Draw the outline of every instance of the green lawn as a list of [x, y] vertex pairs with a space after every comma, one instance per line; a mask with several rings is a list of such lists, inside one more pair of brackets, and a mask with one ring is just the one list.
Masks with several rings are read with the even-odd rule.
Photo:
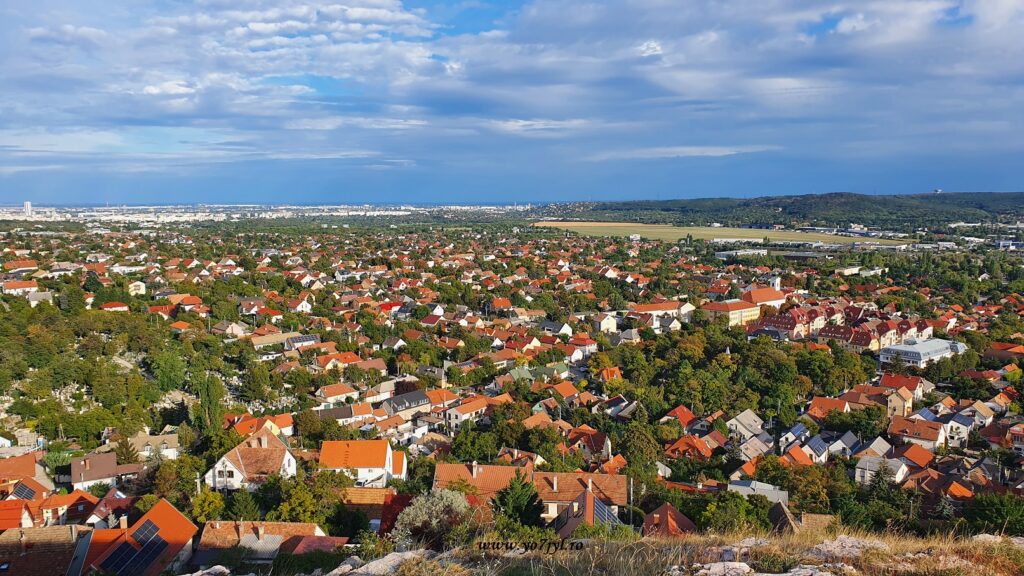
[[671, 241], [675, 242], [690, 236], [696, 239], [708, 240], [719, 239], [747, 239], [755, 241], [762, 240], [767, 236], [771, 241], [790, 242], [807, 242], [848, 243], [870, 241], [886, 244], [896, 244], [893, 241], [842, 236], [823, 233], [803, 232], [788, 230], [777, 231], [771, 230], [719, 227], [680, 227], [669, 225], [610, 222], [578, 222], [540, 221], [533, 226], [558, 228], [592, 236], [627, 236], [638, 233], [642, 238]]

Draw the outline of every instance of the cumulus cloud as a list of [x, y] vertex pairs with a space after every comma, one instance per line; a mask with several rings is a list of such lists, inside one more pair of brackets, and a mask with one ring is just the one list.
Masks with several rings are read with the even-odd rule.
[[[273, 158], [280, 165], [317, 158], [350, 166], [402, 167], [417, 175], [441, 165], [452, 179], [479, 170], [500, 170], [512, 161], [567, 178], [583, 159], [656, 171], [711, 158], [750, 167], [761, 158], [809, 158], [836, 166], [852, 166], [862, 158], [901, 155], [919, 158], [919, 172], [954, 164], [934, 161], [955, 145], [976, 174], [992, 174], [988, 158], [1024, 148], [1024, 84], [1023, 3], [1013, 0], [779, 0], [769, 2], [630, 0], [531, 0], [514, 9], [496, 2], [414, 8], [399, 0], [198, 0], [193, 3], [133, 4], [130, 11], [114, 0], [48, 0], [49, 11], [17, 3], [5, 7], [0, 23], [0, 112], [6, 129], [0, 134], [0, 165], [21, 166], [11, 154], [50, 155], [38, 163], [65, 167], [69, 156], [86, 155], [99, 164], [129, 157], [133, 165], [211, 158], [223, 164]], [[8, 169], [13, 178], [45, 177], [48, 172]], [[765, 145], [670, 145], [666, 143], [770, 143]], [[589, 163], [579, 177], [600, 174], [601, 167]], [[351, 155], [373, 150], [361, 163]], [[694, 162], [649, 162], [688, 157]]]
[[76, 26], [69, 23], [52, 27], [37, 27], [27, 30], [28, 38], [34, 42], [42, 42], [89, 48], [98, 47], [108, 38], [108, 34], [103, 30], [87, 26]]

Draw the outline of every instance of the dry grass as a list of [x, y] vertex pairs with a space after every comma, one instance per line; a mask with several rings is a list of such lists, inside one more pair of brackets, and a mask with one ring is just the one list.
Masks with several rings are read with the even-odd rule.
[[[637, 576], [664, 574], [670, 566], [689, 566], [719, 561], [722, 547], [732, 546], [746, 538], [765, 538], [769, 543], [749, 549], [749, 556], [743, 559], [756, 570], [769, 573], [784, 572], [798, 564], [821, 564], [829, 562], [843, 562], [867, 576], [957, 575], [1016, 576], [1024, 575], [1024, 551], [1008, 542], [986, 543], [954, 538], [948, 535], [922, 538], [897, 534], [877, 534], [838, 529], [824, 533], [803, 533], [781, 536], [762, 534], [691, 535], [685, 538], [673, 540], [646, 539], [634, 542], [588, 541], [581, 551], [566, 551], [553, 554], [533, 553], [492, 553], [464, 547], [450, 558], [470, 568], [477, 574], [495, 574], [513, 576], [608, 576], [622, 574]], [[869, 550], [858, 557], [839, 559], [824, 559], [810, 554], [816, 545], [841, 535], [884, 543], [888, 549]]]
[[610, 222], [540, 221], [533, 226], [559, 228], [590, 236], [627, 236], [638, 233], [643, 238], [676, 242], [689, 236], [703, 240], [726, 239], [745, 239], [753, 241], [761, 241], [767, 236], [771, 241], [784, 242], [816, 242], [846, 244], [857, 242], [870, 241], [885, 244], [897, 244], [890, 240], [869, 239], [828, 234], [787, 230], [780, 231], [757, 229], [721, 227], [680, 227], [668, 225]]

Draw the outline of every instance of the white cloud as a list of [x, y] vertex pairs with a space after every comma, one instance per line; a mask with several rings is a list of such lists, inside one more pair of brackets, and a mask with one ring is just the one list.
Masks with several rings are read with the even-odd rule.
[[876, 25], [878, 21], [866, 19], [863, 13], [858, 13], [851, 16], [846, 16], [840, 19], [835, 28], [835, 32], [842, 34], [850, 34], [866, 30]]
[[570, 119], [562, 120], [540, 119], [507, 119], [505, 120], [493, 120], [485, 122], [487, 126], [497, 131], [515, 135], [531, 137], [557, 137], [568, 132], [592, 127], [593, 123], [585, 119]]
[[662, 45], [658, 41], [652, 40], [648, 40], [639, 46], [638, 53], [643, 57], [647, 57], [659, 55], [663, 53]]
[[143, 92], [148, 95], [174, 95], [176, 96], [187, 95], [195, 93], [195, 89], [190, 86], [184, 81], [168, 81], [155, 85], [148, 85], [144, 88]]
[[595, 161], [634, 160], [645, 160], [696, 157], [721, 157], [777, 150], [781, 148], [775, 146], [670, 146], [666, 147], [652, 147], [614, 150], [603, 152], [589, 156], [586, 160]]
[[69, 24], [65, 24], [55, 27], [40, 27], [32, 28], [27, 31], [30, 41], [49, 42], [66, 45], [74, 45], [89, 48], [98, 46], [108, 38], [108, 34], [102, 30], [87, 26], [76, 26]]

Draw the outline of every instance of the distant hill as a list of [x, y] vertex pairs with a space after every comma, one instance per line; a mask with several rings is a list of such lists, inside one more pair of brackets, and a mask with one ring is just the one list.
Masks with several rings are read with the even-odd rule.
[[960, 221], [972, 222], [1013, 221], [1024, 218], [1024, 192], [1001, 193], [981, 192], [968, 193], [958, 192], [909, 195], [868, 195], [851, 193], [747, 198], [712, 198], [685, 200], [606, 202], [575, 205], [568, 217], [599, 220], [624, 220], [649, 222], [707, 224], [715, 221], [725, 225], [768, 225], [775, 224], [821, 226], [846, 226], [852, 223], [883, 227], [908, 228], [939, 226]]

